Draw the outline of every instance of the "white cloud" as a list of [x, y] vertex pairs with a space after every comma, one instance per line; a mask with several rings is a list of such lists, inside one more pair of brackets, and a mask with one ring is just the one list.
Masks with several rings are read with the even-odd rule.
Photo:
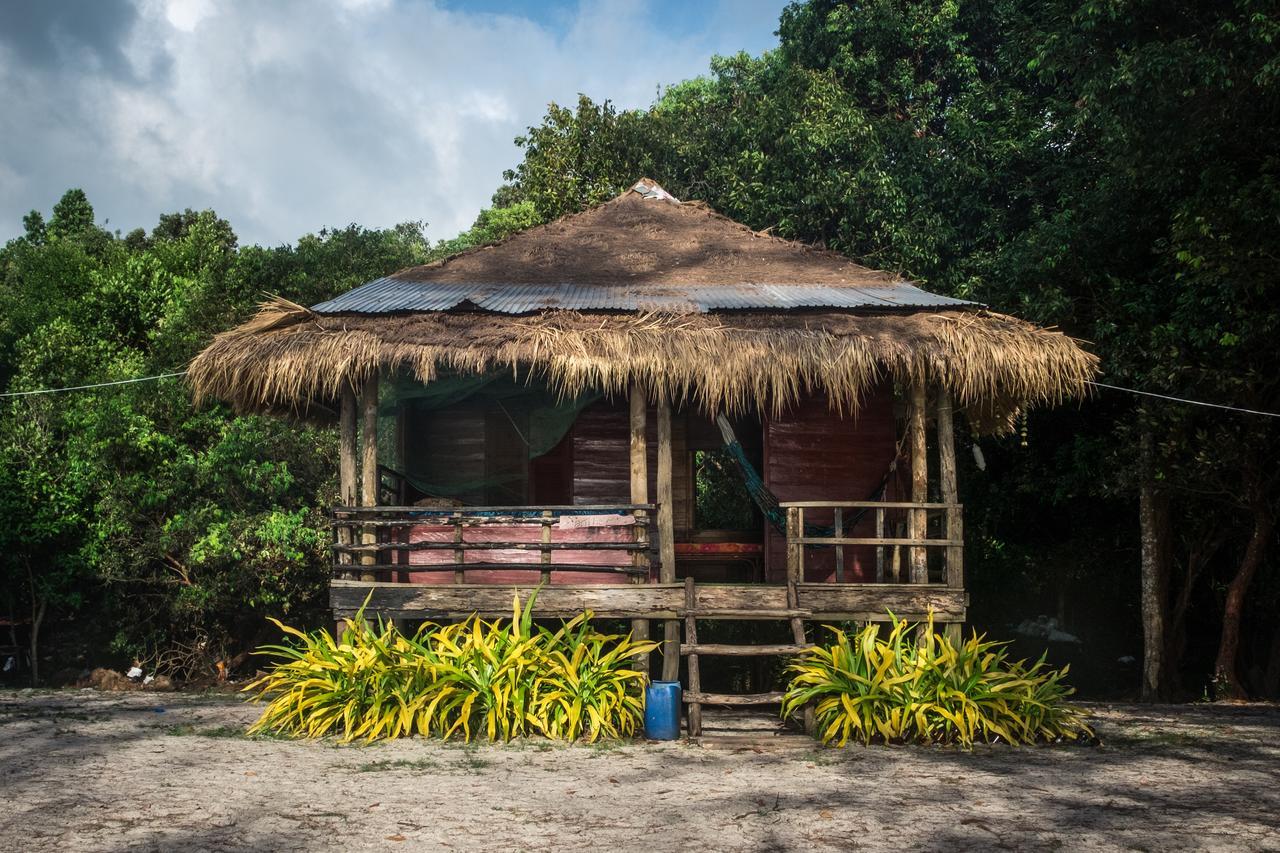
[[167, 0], [164, 4], [164, 14], [169, 23], [178, 30], [185, 32], [193, 32], [199, 23], [213, 12], [212, 0]]
[[442, 8], [434, 3], [355, 0], [212, 3], [207, 0], [138, 0], [137, 18], [120, 44], [105, 46], [98, 55], [126, 57], [115, 75], [51, 62], [40, 66], [0, 44], [0, 110], [8, 126], [0, 139], [0, 240], [21, 232], [21, 215], [32, 207], [47, 210], [66, 187], [82, 186], [113, 228], [150, 227], [161, 212], [188, 207], [213, 207], [230, 220], [244, 242], [285, 243], [308, 231], [355, 221], [373, 227], [426, 218], [433, 238], [450, 236], [468, 225], [519, 155], [511, 139], [541, 118], [548, 101], [572, 102], [579, 91], [626, 106], [647, 105], [658, 86], [704, 72], [711, 52], [734, 52], [748, 35], [757, 42], [774, 29], [782, 0], [752, 3], [754, 23], [738, 15], [730, 28], [723, 9], [708, 15], [707, 33], [665, 33], [645, 2], [585, 0], [561, 30], [515, 15], [476, 14]]

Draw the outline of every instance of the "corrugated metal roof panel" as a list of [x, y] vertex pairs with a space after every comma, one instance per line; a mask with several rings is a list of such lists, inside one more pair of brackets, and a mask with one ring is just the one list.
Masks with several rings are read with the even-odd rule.
[[650, 284], [631, 285], [456, 283], [402, 281], [388, 277], [374, 281], [313, 307], [317, 313], [359, 313], [368, 314], [450, 310], [466, 303], [482, 310], [508, 314], [524, 314], [546, 309], [641, 311], [645, 310], [694, 311], [823, 308], [889, 310], [982, 306], [978, 303], [933, 294], [907, 283], [881, 288], [828, 285], [777, 284], [687, 285], [672, 287]]

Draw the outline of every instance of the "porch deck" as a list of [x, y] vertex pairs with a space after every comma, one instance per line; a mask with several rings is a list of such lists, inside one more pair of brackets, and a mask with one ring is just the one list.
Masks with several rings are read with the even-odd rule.
[[[672, 620], [685, 617], [684, 583], [560, 585], [553, 586], [473, 584], [432, 585], [336, 579], [330, 583], [331, 603], [336, 618], [350, 618], [368, 599], [367, 614], [397, 619], [460, 619], [475, 613], [485, 617], [510, 615], [513, 593], [525, 600], [537, 590], [534, 612], [538, 617], [569, 618], [588, 611], [601, 618]], [[796, 587], [798, 606], [809, 620], [886, 621], [888, 610], [901, 618], [924, 619], [931, 609], [939, 623], [959, 623], [965, 621], [967, 593], [939, 584], [798, 583]], [[776, 613], [787, 610], [787, 584], [695, 584], [696, 608], [703, 619], [777, 619]]]
[[[364, 606], [368, 614], [397, 619], [455, 619], [477, 613], [488, 618], [510, 613], [513, 593], [526, 600], [536, 591], [534, 611], [538, 616], [571, 618], [587, 610], [602, 618], [675, 620], [695, 613], [701, 618], [741, 619], [776, 618], [779, 612], [802, 611], [805, 619], [874, 621], [887, 619], [888, 612], [910, 619], [925, 618], [931, 611], [938, 623], [963, 623], [967, 604], [961, 573], [962, 543], [956, 534], [961, 509], [956, 503], [787, 502], [785, 583], [699, 583], [674, 547], [667, 549], [651, 532], [654, 504], [532, 507], [341, 507], [334, 509], [332, 608], [336, 618], [348, 618]], [[876, 582], [815, 581], [805, 570], [813, 555], [836, 566], [835, 578], [843, 578], [845, 557], [856, 548], [874, 553]], [[901, 525], [885, 521], [892, 513], [924, 515], [914, 538], [886, 535]], [[874, 521], [869, 537], [842, 523], [848, 510]], [[693, 577], [694, 605], [687, 604], [685, 576]], [[806, 522], [806, 515], [835, 521], [820, 528]], [[664, 551], [676, 565], [663, 565]], [[789, 600], [788, 586], [794, 586], [795, 600]]]

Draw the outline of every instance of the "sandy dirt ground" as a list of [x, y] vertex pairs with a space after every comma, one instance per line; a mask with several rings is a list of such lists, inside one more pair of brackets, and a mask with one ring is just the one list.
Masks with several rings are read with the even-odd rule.
[[506, 850], [938, 850], [973, 849], [1280, 850], [1280, 710], [1274, 706], [1094, 707], [1102, 745], [1023, 749], [886, 747], [821, 749], [800, 736], [776, 737], [766, 731], [691, 743], [561, 746], [535, 740], [504, 746], [465, 747], [415, 739], [364, 747], [243, 736], [256, 711], [233, 697], [172, 694], [24, 691], [0, 694], [0, 851], [501, 849]]

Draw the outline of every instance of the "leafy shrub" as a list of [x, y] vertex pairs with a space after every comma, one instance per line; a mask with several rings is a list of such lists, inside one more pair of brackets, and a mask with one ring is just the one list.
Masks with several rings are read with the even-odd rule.
[[601, 634], [593, 629], [585, 616], [579, 615], [553, 635], [545, 634], [539, 677], [535, 682], [532, 706], [534, 724], [548, 737], [573, 741], [586, 734], [592, 743], [602, 735], [613, 738], [633, 736], [643, 716], [644, 707], [640, 689], [644, 681], [643, 674], [627, 666], [638, 650], [656, 648], [656, 643], [634, 643], [626, 636]]
[[784, 716], [815, 702], [816, 735], [824, 742], [844, 746], [852, 736], [867, 744], [877, 736], [887, 741], [952, 742], [970, 747], [975, 741], [1001, 740], [1013, 744], [1070, 739], [1093, 734], [1081, 710], [1067, 705], [1065, 700], [1075, 691], [1063, 682], [1069, 668], [1047, 669], [1044, 656], [1029, 667], [1022, 661], [1010, 661], [1003, 643], [988, 641], [976, 634], [959, 646], [933, 631], [932, 617], [926, 625], [916, 626], [892, 617], [892, 628], [882, 640], [878, 625], [868, 625], [851, 636], [828, 625], [835, 637], [832, 645], [815, 647], [799, 656], [787, 669], [793, 675], [781, 707]]
[[298, 641], [290, 645], [263, 646], [257, 651], [283, 659], [268, 673], [246, 686], [245, 691], [258, 691], [255, 699], [271, 698], [261, 717], [248, 729], [250, 734], [270, 731], [314, 738], [341, 731], [347, 741], [363, 736], [371, 739], [403, 733], [402, 718], [382, 712], [413, 687], [400, 663], [407, 652], [405, 640], [390, 623], [379, 623], [376, 628], [362, 619], [352, 621], [336, 641], [326, 630], [305, 634], [274, 619], [275, 624]]
[[522, 617], [517, 599], [513, 620], [485, 622], [477, 617], [447, 626], [425, 625], [412, 640], [405, 641], [407, 652], [400, 665], [412, 674], [413, 693], [398, 696], [405, 735], [415, 719], [417, 732], [422, 735], [435, 734], [447, 739], [461, 729], [467, 742], [473, 737], [472, 722], [492, 741], [527, 734], [532, 692], [547, 651], [542, 632], [533, 632], [528, 608]]
[[523, 610], [517, 597], [510, 620], [485, 621], [476, 616], [460, 623], [442, 626], [426, 623], [411, 637], [404, 636], [390, 622], [371, 623], [359, 612], [337, 640], [324, 631], [307, 634], [276, 622], [296, 642], [262, 647], [261, 652], [282, 659], [271, 671], [244, 688], [269, 703], [249, 732], [273, 731], [307, 738], [338, 733], [344, 741], [400, 737], [415, 734], [449, 739], [460, 730], [467, 741], [481, 733], [491, 741], [536, 733], [563, 740], [628, 736], [635, 732], [643, 713], [644, 674], [628, 667], [632, 656], [656, 649], [656, 642], [634, 642], [628, 637], [600, 634], [591, 628], [589, 612], [552, 631], [533, 625], [530, 606]]

